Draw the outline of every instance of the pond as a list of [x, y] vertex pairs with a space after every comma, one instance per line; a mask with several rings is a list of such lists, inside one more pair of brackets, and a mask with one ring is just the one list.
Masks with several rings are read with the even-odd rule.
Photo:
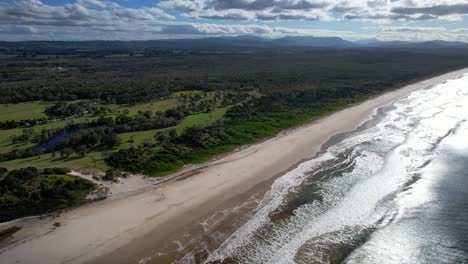
[[42, 153], [40, 152], [45, 152], [52, 149], [62, 140], [68, 139], [71, 135], [76, 133], [80, 131], [84, 127], [79, 127], [81, 128], [76, 128], [68, 130], [65, 130], [53, 137], [48, 141], [37, 146], [31, 149], [34, 154]]

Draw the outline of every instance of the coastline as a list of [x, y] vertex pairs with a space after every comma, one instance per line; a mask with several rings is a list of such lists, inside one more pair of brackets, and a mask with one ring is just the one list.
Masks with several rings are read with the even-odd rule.
[[[391, 91], [359, 104], [347, 108], [310, 123], [280, 134], [273, 138], [244, 148], [188, 172], [177, 173], [182, 177], [174, 177], [156, 187], [132, 194], [126, 197], [87, 205], [65, 212], [54, 219], [26, 220], [25, 228], [18, 232], [18, 237], [25, 238], [9, 246], [0, 249], [0, 263], [105, 263], [117, 260], [129, 261], [141, 250], [145, 250], [145, 245], [141, 243], [149, 233], [159, 235], [150, 246], [154, 248], [167, 237], [182, 227], [192, 224], [234, 200], [239, 201], [255, 188], [265, 191], [268, 187], [267, 183], [306, 160], [310, 159], [320, 152], [323, 144], [335, 135], [356, 129], [374, 114], [377, 108], [387, 105], [410, 92], [454, 78], [461, 73], [467, 72], [468, 68], [435, 77]], [[50, 230], [54, 222], [61, 222], [60, 227]]]

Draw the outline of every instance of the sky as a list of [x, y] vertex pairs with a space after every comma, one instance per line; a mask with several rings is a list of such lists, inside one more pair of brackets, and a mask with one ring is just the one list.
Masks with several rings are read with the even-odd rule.
[[144, 40], [249, 35], [271, 38], [286, 36], [335, 36], [349, 40], [370, 39], [374, 38], [384, 41], [396, 40], [415, 41], [440, 40], [468, 42], [468, 0], [158, 0], [0, 0], [0, 41], [43, 40]]

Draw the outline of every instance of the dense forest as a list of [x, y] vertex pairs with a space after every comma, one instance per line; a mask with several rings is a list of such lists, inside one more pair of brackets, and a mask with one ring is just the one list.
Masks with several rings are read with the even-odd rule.
[[95, 188], [89, 183], [45, 169], [53, 167], [68, 167], [75, 170], [95, 168], [110, 180], [123, 172], [142, 173], [149, 176], [163, 176], [176, 171], [186, 164], [202, 162], [214, 156], [274, 135], [286, 128], [304, 123], [378, 94], [427, 77], [468, 66], [468, 54], [463, 50], [355, 49], [272, 48], [248, 48], [205, 50], [201, 49], [117, 49], [102, 53], [91, 48], [85, 52], [62, 52], [48, 53], [46, 48], [39, 53], [20, 51], [1, 54], [0, 67], [0, 143], [0, 167], [5, 167], [0, 176], [0, 221], [18, 216], [44, 212], [83, 202], [83, 194]]
[[44, 55], [38, 56], [7, 56], [0, 61], [0, 103], [13, 103], [38, 100], [55, 101], [70, 101], [80, 99], [98, 99], [106, 103], [124, 104], [142, 102], [166, 97], [174, 92], [188, 90], [211, 91], [225, 89], [236, 91], [257, 90], [264, 94], [275, 94], [279, 92], [306, 91], [314, 91], [318, 89], [338, 89], [344, 92], [353, 93], [347, 89], [371, 89], [393, 85], [436, 72], [464, 65], [467, 55], [465, 51], [441, 52], [413, 52], [406, 50], [383, 50], [379, 49], [357, 50], [313, 49], [259, 49], [257, 50], [230, 50], [213, 52], [184, 50], [171, 50], [152, 56], [141, 54], [113, 54], [105, 57]]

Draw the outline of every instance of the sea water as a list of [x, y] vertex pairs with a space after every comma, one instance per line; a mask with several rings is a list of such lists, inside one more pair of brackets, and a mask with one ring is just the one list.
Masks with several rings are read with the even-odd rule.
[[373, 123], [348, 135], [343, 139], [330, 146], [315, 159], [303, 163], [299, 167], [276, 180], [257, 208], [253, 216], [216, 249], [210, 253], [206, 262], [227, 263], [452, 263], [468, 263], [468, 73], [455, 79], [417, 91], [395, 102], [376, 118]]

